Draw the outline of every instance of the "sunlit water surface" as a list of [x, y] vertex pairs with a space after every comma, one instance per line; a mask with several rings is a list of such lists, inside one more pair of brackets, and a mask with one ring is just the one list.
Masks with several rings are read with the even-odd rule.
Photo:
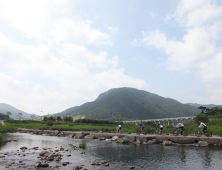
[[[8, 142], [0, 148], [1, 155], [4, 153], [9, 153], [9, 155], [5, 155], [5, 158], [0, 158], [0, 169], [34, 169], [35, 162], [39, 161], [37, 157], [43, 148], [52, 148], [53, 151], [62, 147], [70, 150], [67, 152], [59, 152], [64, 155], [62, 160], [59, 162], [53, 161], [49, 163], [50, 167], [47, 169], [55, 169], [55, 165], [60, 165], [60, 169], [72, 169], [77, 165], [82, 165], [89, 170], [92, 169], [129, 169], [129, 166], [133, 166], [137, 169], [158, 170], [176, 170], [180, 169], [195, 170], [211, 169], [218, 170], [222, 170], [222, 155], [221, 148], [217, 147], [190, 147], [183, 145], [169, 146], [165, 146], [161, 144], [151, 145], [137, 145], [133, 144], [125, 145], [117, 144], [111, 140], [99, 141], [95, 139], [86, 140], [82, 139], [74, 139], [65, 137], [43, 136], [26, 134], [16, 133], [8, 134], [9, 139], [17, 139], [19, 142]], [[69, 143], [78, 146], [83, 141], [87, 142], [87, 147], [84, 151], [86, 154], [80, 154], [83, 150], [73, 150]], [[22, 146], [30, 148], [36, 147], [38, 146], [41, 150], [28, 150], [25, 152], [26, 156], [21, 156], [15, 155]], [[98, 166], [89, 165], [92, 160], [99, 160], [97, 161], [107, 160], [110, 166], [108, 167], [102, 165]], [[21, 160], [27, 165], [23, 166], [14, 165], [6, 168], [6, 164], [13, 162], [19, 163], [17, 162]], [[66, 167], [62, 166], [62, 162], [71, 162]], [[66, 156], [71, 153], [71, 157]]]

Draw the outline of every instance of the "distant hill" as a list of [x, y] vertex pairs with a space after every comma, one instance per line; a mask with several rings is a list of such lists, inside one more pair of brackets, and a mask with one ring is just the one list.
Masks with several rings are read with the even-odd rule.
[[173, 99], [169, 98], [165, 98], [149, 92], [132, 88], [122, 87], [124, 88], [118, 88], [112, 89], [99, 95], [97, 99], [94, 101], [86, 103], [80, 106], [76, 106], [68, 109], [62, 112], [53, 114], [59, 116], [84, 116], [87, 118], [96, 119], [119, 120], [136, 120], [149, 119], [160, 118], [173, 117], [194, 116], [201, 111], [195, 107], [191, 106], [187, 104], [183, 104]]
[[9, 119], [9, 116], [8, 116], [4, 114], [0, 113], [0, 120], [5, 120]]
[[[33, 114], [29, 114], [25, 112], [15, 108], [12, 106], [4, 103], [0, 103], [0, 113], [4, 113], [4, 114], [9, 111], [13, 114], [9, 117], [11, 118], [16, 119], [20, 118], [18, 116], [18, 113], [22, 113], [22, 118], [30, 118]], [[35, 116], [35, 117], [39, 117], [39, 116], [34, 114]]]
[[190, 103], [186, 103], [191, 106], [197, 107], [197, 108], [201, 106], [206, 107], [210, 109], [216, 107], [217, 107], [221, 108], [222, 106], [222, 105], [210, 104], [204, 104]]

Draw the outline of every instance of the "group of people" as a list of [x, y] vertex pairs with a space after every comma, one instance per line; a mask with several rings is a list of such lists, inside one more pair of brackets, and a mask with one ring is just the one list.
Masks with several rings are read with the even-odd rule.
[[[200, 123], [199, 128], [203, 127], [203, 133], [205, 134], [207, 129], [207, 125], [205, 124], [201, 121], [199, 121]], [[184, 125], [178, 121], [176, 127], [180, 129], [182, 135], [183, 128], [184, 130]], [[162, 126], [159, 122], [156, 127], [157, 128], [159, 128], [160, 132], [160, 134], [163, 130], [163, 124]], [[145, 125], [141, 123], [140, 124], [139, 128], [141, 128], [141, 129], [142, 134], [145, 127]], [[119, 124], [117, 124], [117, 128], [118, 134], [119, 132], [122, 128], [123, 127]]]

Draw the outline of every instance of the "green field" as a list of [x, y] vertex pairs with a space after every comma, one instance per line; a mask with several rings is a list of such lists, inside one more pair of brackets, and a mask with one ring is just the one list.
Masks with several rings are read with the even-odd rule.
[[[2, 134], [10, 132], [15, 132], [17, 128], [37, 129], [42, 130], [49, 130], [70, 131], [92, 131], [96, 132], [100, 131], [107, 132], [116, 132], [116, 124], [104, 124], [82, 123], [68, 122], [60, 121], [55, 121], [51, 123], [54, 125], [50, 125], [49, 122], [29, 120], [20, 121], [18, 120], [13, 123], [12, 123], [11, 119], [4, 122], [8, 125], [4, 126], [0, 126], [0, 133]], [[213, 135], [218, 135], [222, 136], [222, 120], [212, 120], [207, 123], [208, 129], [208, 130], [213, 132]], [[190, 134], [195, 134], [195, 131], [197, 131], [199, 125], [194, 122], [187, 122], [189, 123], [184, 123], [186, 131]], [[122, 126], [122, 132], [125, 133], [136, 133], [138, 130], [138, 125], [124, 124]], [[152, 134], [155, 130], [155, 124], [153, 124], [149, 126], [145, 123], [145, 130], [148, 134]], [[175, 127], [171, 125], [167, 126], [164, 126], [164, 130], [168, 131], [167, 132], [172, 134], [175, 129]], [[4, 135], [0, 135], [0, 140], [5, 140]]]

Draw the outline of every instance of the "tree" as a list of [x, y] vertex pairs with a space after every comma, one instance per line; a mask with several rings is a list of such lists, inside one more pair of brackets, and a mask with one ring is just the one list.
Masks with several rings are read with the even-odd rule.
[[202, 110], [202, 113], [205, 113], [206, 109], [208, 108], [201, 106], [197, 108]]
[[5, 115], [8, 115], [10, 117], [11, 114], [13, 114], [9, 111], [5, 113], [7, 114]]
[[51, 116], [47, 118], [49, 119], [47, 120], [55, 121], [57, 119], [55, 117]]
[[31, 117], [32, 121], [35, 117], [33, 114]]
[[73, 121], [72, 117], [68, 116], [64, 116], [66, 117], [63, 117], [63, 120], [67, 122], [72, 122]]
[[195, 118], [194, 117], [195, 123], [199, 124], [199, 121], [201, 121], [205, 123], [208, 123], [209, 122], [208, 118], [206, 114], [197, 114]]
[[18, 113], [18, 115], [21, 121], [21, 117], [23, 114], [22, 113]]
[[62, 121], [62, 120], [61, 116], [57, 116], [57, 121]]
[[48, 117], [46, 116], [44, 116], [43, 121], [48, 121]]

